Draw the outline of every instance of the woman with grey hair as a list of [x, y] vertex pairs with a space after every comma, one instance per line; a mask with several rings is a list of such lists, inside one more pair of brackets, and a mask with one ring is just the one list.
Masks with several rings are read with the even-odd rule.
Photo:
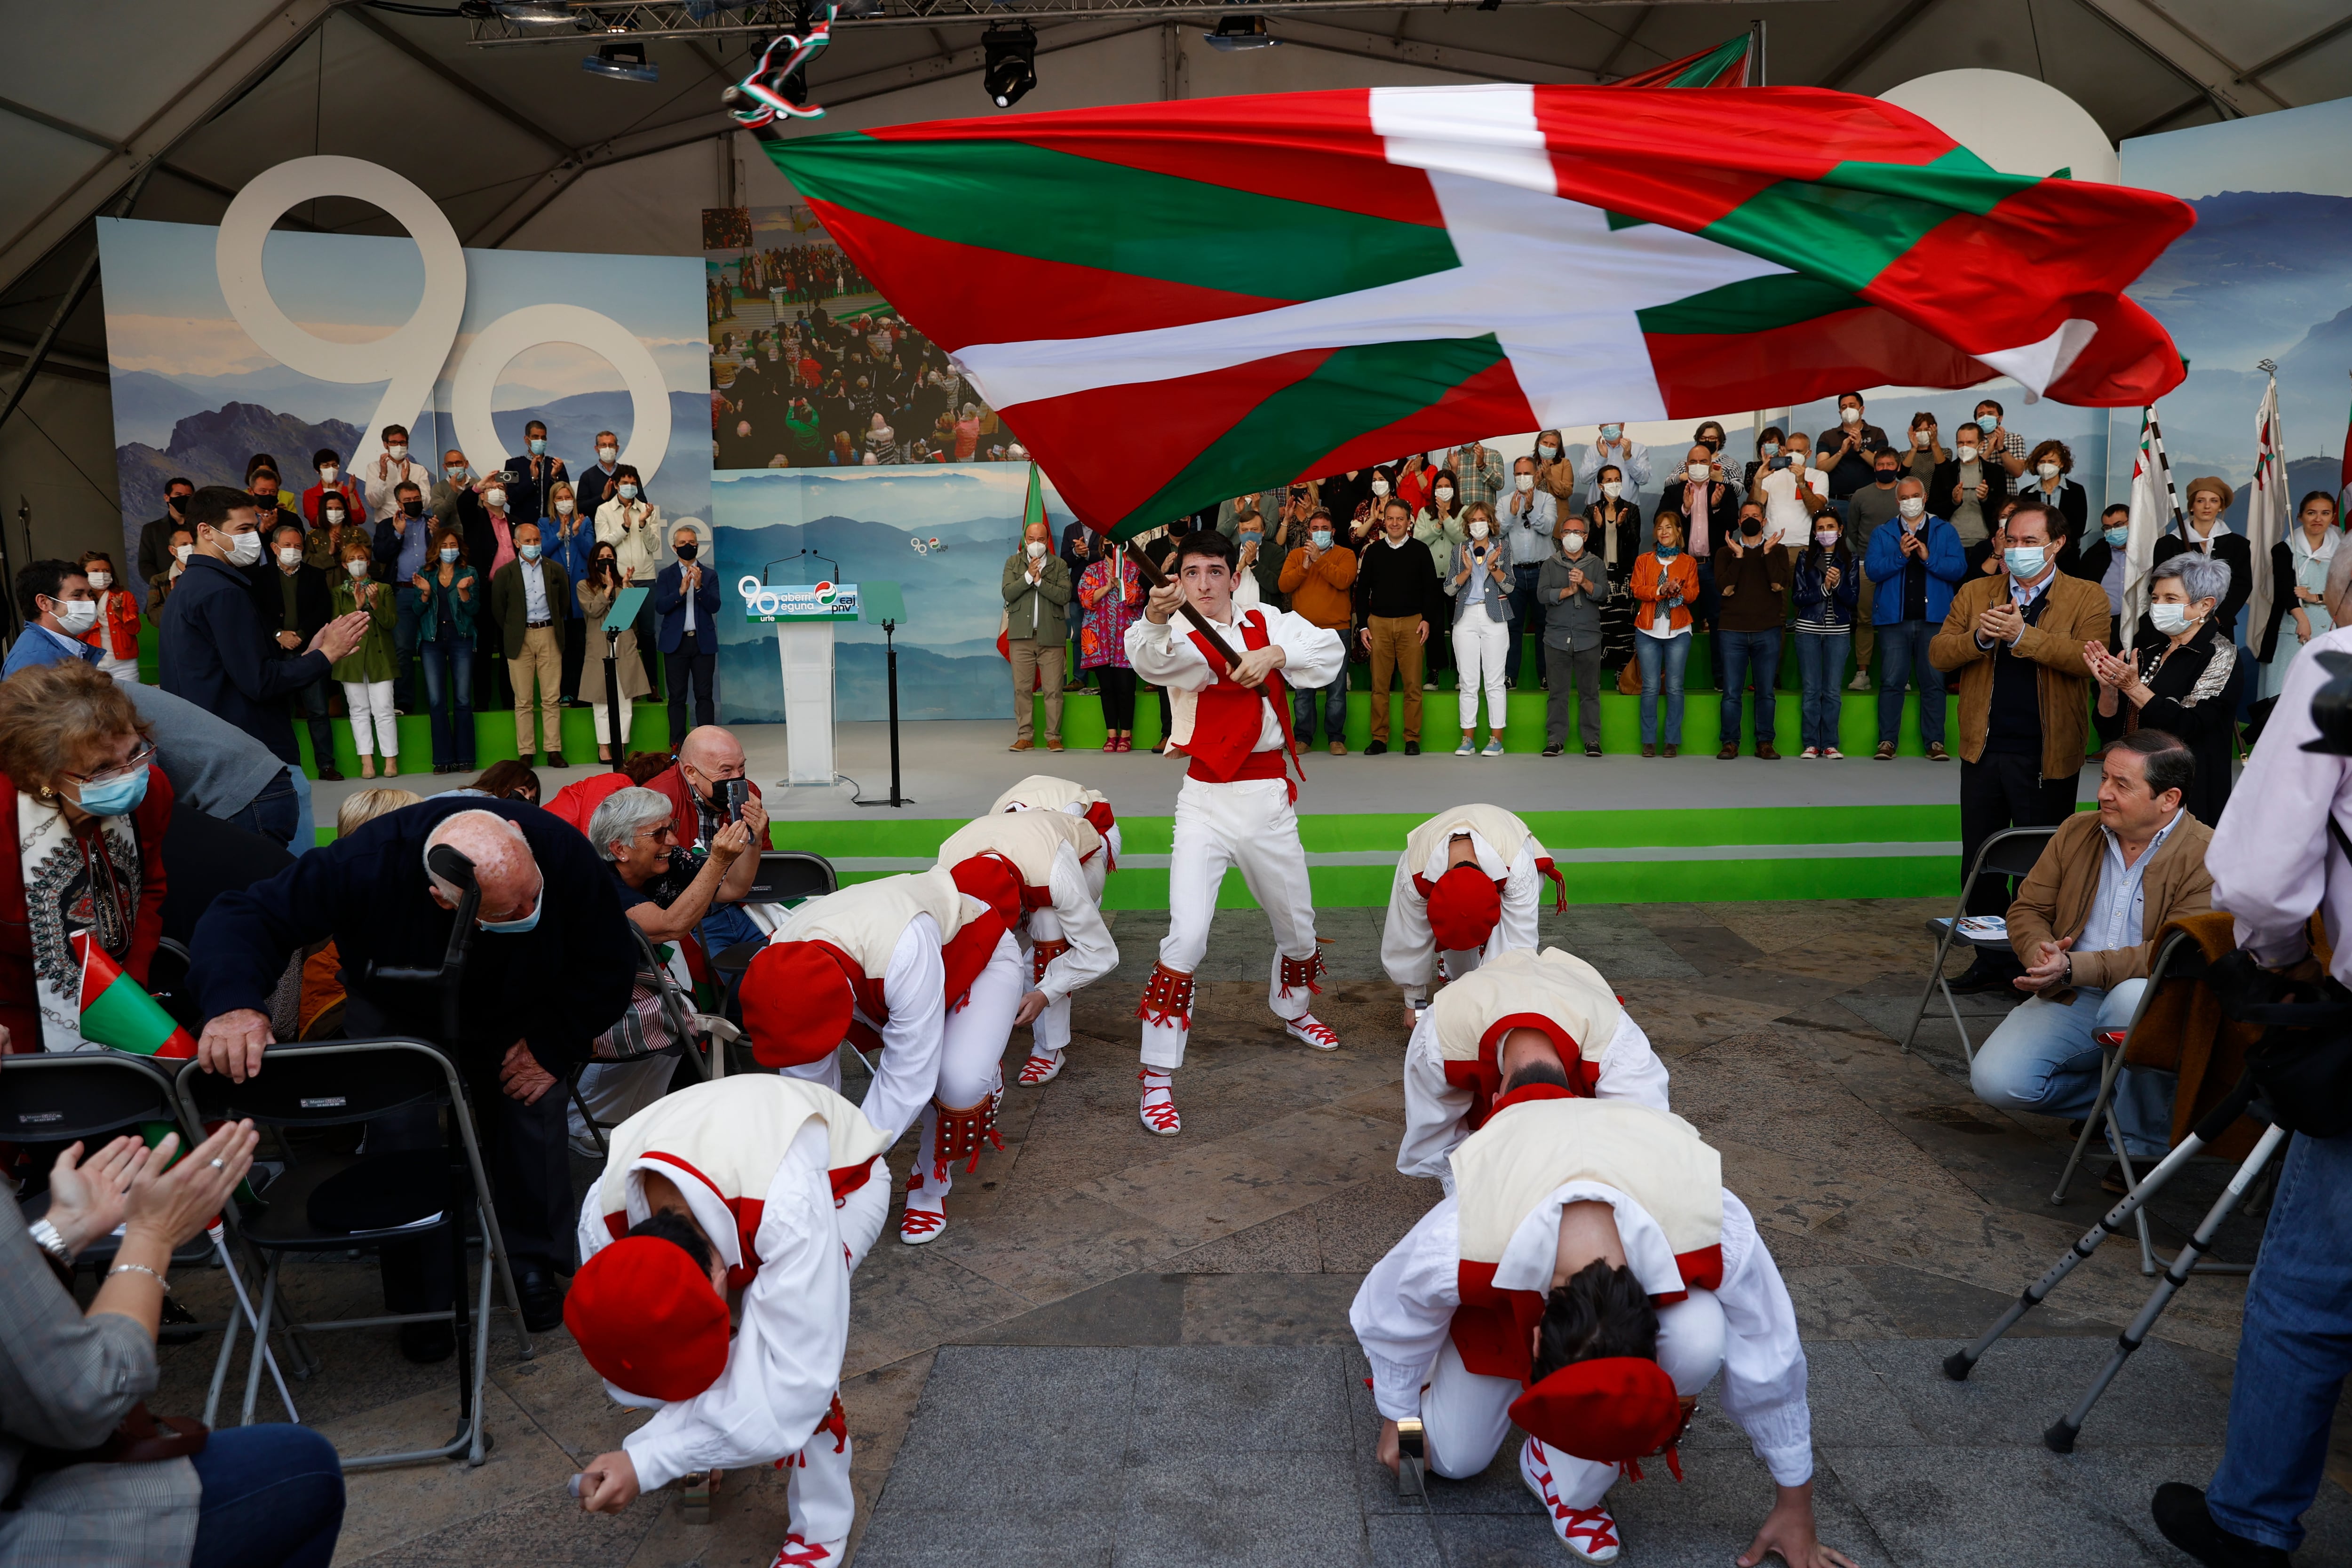
[[2197, 781], [2184, 795], [2184, 804], [2201, 823], [2215, 824], [2229, 799], [2235, 750], [2235, 720], [2243, 675], [2233, 643], [2217, 611], [2231, 593], [2232, 568], [2227, 561], [2199, 552], [2186, 552], [2158, 563], [2151, 575], [2151, 604], [2125, 656], [2113, 655], [2098, 645], [2085, 644], [2085, 657], [2100, 687], [2094, 720], [2103, 743], [2141, 729], [2164, 730], [2180, 738], [2197, 757]]

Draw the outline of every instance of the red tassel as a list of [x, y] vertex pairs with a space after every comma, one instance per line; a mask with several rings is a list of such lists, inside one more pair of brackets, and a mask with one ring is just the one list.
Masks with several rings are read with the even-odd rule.
[[1152, 1023], [1171, 1024], [1189, 1030], [1194, 983], [1192, 975], [1176, 971], [1156, 963], [1137, 1011], [1138, 1017]]

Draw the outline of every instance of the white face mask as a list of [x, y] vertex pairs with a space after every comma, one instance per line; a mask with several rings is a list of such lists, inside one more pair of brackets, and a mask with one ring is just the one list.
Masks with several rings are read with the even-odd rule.
[[1958, 462], [1965, 463], [1975, 461], [1979, 450], [1976, 446], [1963, 445], [1957, 447], [1956, 453]]
[[336, 483], [340, 473], [339, 465], [321, 465], [318, 470], [322, 485], [331, 486]]
[[1030, 540], [1026, 544], [1026, 553], [1030, 559], [1034, 560], [1041, 558], [1046, 553], [1047, 545], [1043, 542]]
[[1711, 470], [1708, 465], [1696, 462], [1686, 465], [1685, 473], [1687, 480], [1696, 483], [1704, 483], [1709, 479]]
[[1553, 443], [1543, 443], [1538, 445], [1538, 455], [1547, 462], [1556, 460], [1559, 455], [1559, 447]]
[[101, 571], [90, 571], [87, 575], [90, 587], [95, 591], [103, 592], [110, 588], [113, 579], [110, 572]]
[[1929, 430], [1918, 430], [1912, 433], [1915, 448], [1927, 448], [1933, 439], [1933, 432]]
[[599, 461], [609, 466], [617, 458], [617, 447], [598, 446], [597, 454]]
[[1826, 549], [1833, 547], [1839, 540], [1839, 533], [1834, 530], [1817, 530], [1814, 536], [1816, 543]]
[[1468, 526], [1468, 531], [1471, 539], [1483, 541], [1488, 536], [1488, 526], [1485, 520], [1472, 520]]
[[184, 566], [194, 553], [194, 544], [184, 544], [173, 547], [172, 552], [177, 562]]
[[242, 567], [253, 565], [260, 561], [265, 545], [258, 530], [230, 537], [228, 562], [233, 565]]
[[633, 483], [623, 483], [616, 487], [618, 495], [625, 500], [635, 500], [638, 493], [638, 487]]
[[331, 527], [340, 526], [345, 521], [347, 515], [345, 509], [339, 507], [322, 508], [322, 517], [325, 523]]
[[1532, 492], [1535, 481], [1533, 474], [1522, 474], [1516, 477], [1516, 489], [1521, 493]]
[[1385, 497], [1390, 493], [1391, 486], [1385, 479], [1375, 479], [1371, 483], [1371, 490], [1376, 497]]
[[369, 562], [363, 559], [346, 560], [344, 564], [347, 574], [355, 580], [366, 577], [369, 572]]
[[490, 489], [483, 492], [484, 502], [488, 507], [495, 510], [501, 510], [506, 506], [507, 493], [503, 489]]
[[387, 447], [386, 455], [394, 463], [404, 463], [407, 459], [409, 449], [405, 444]]
[[1566, 554], [1574, 555], [1581, 553], [1586, 542], [1586, 537], [1583, 533], [1570, 532], [1562, 535], [1562, 545]]
[[53, 614], [62, 630], [69, 636], [79, 637], [95, 626], [98, 605], [92, 601], [54, 602]]
[[1454, 492], [1451, 487], [1444, 486], [1434, 488], [1433, 494], [1435, 499], [1440, 501], [1449, 501], [1453, 500]]
[[1906, 520], [1917, 520], [1925, 514], [1925, 503], [1923, 499], [1915, 496], [1902, 498], [1898, 502], [1898, 511], [1901, 517]]
[[1847, 425], [1855, 425], [1861, 423], [1863, 416], [1862, 410], [1856, 407], [1845, 407], [1841, 410], [1841, 422]]
[[292, 567], [298, 565], [302, 558], [302, 550], [298, 547], [279, 547], [276, 552], [276, 556], [279, 564], [284, 567]]
[[2190, 626], [2191, 620], [2186, 606], [2176, 603], [2154, 603], [2149, 611], [2153, 626], [2158, 632], [2168, 636], [2178, 636]]
[[2057, 479], [2061, 472], [2060, 465], [2053, 462], [2043, 462], [2038, 466], [2037, 470], [2040, 477], [2046, 482]]
[[1618, 500], [1623, 488], [1621, 481], [1605, 481], [1600, 487], [1604, 498], [1612, 500]]

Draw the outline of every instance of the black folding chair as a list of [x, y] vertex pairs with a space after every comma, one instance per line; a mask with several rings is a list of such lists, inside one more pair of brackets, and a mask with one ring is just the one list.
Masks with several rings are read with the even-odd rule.
[[[632, 1011], [596, 1042], [600, 1049], [610, 1051], [576, 1065], [565, 1077], [567, 1094], [601, 1153], [609, 1147], [604, 1133], [620, 1123], [598, 1119], [580, 1087], [586, 1068], [628, 1065], [667, 1054], [684, 1062], [702, 1079], [725, 1076], [725, 1047], [740, 1037], [740, 1030], [724, 1018], [697, 1012], [693, 996], [670, 975], [646, 934], [632, 921], [628, 927], [639, 951], [639, 976], [652, 975], [658, 989], [659, 1030], [670, 1043], [647, 1048], [646, 1020], [636, 1016], [636, 993], [633, 993]], [[698, 1058], [693, 1044], [698, 1037], [706, 1045], [702, 1055]], [[753, 950], [758, 944], [742, 942], [738, 948]]]
[[740, 902], [791, 905], [838, 890], [838, 880], [834, 868], [824, 857], [807, 851], [770, 850], [761, 853], [756, 879]]
[[[105, 1049], [0, 1057], [0, 1138], [21, 1143], [66, 1145], [80, 1140], [88, 1152], [122, 1133], [143, 1132], [159, 1123], [180, 1134], [183, 1153], [204, 1141], [202, 1124], [184, 1117], [165, 1066], [150, 1058]], [[231, 1256], [226, 1226], [233, 1223], [233, 1205], [216, 1224], [174, 1250], [172, 1267], [194, 1268], [217, 1258], [227, 1273], [246, 1326], [258, 1328], [244, 1276]], [[102, 1269], [117, 1257], [120, 1241], [112, 1234], [92, 1239], [75, 1258], [76, 1266]], [[253, 1367], [257, 1385], [260, 1369], [267, 1364], [289, 1420], [299, 1420], [278, 1363], [265, 1341]], [[46, 1215], [49, 1195], [45, 1192], [19, 1201], [20, 1212], [27, 1224]], [[199, 1329], [222, 1328], [226, 1345], [236, 1341], [240, 1320], [233, 1314], [223, 1325], [199, 1324]], [[299, 1379], [310, 1370], [299, 1347], [289, 1345]]]
[[1926, 923], [1927, 933], [1937, 942], [1928, 978], [1900, 1047], [1906, 1054], [1933, 996], [1940, 990], [1959, 1035], [1966, 1062], [1973, 1063], [1973, 1045], [1944, 973], [1944, 963], [1955, 939], [1968, 942], [1973, 948], [2007, 951], [2010, 945], [2006, 936], [1974, 937], [1960, 931], [1960, 921], [1967, 916], [1969, 900], [1980, 877], [2013, 878], [2028, 875], [2058, 827], [2054, 826], [2013, 827], [1993, 835], [1982, 845], [1966, 879], [1953, 916], [1929, 919]]
[[[491, 1205], [476, 1131], [461, 1081], [450, 1061], [436, 1048], [415, 1040], [393, 1038], [274, 1046], [266, 1052], [262, 1070], [241, 1085], [188, 1064], [176, 1080], [181, 1103], [192, 1121], [242, 1118], [277, 1129], [315, 1129], [370, 1121], [399, 1110], [430, 1108], [446, 1111], [450, 1124], [441, 1149], [310, 1156], [294, 1163], [269, 1185], [264, 1208], [242, 1227], [245, 1239], [269, 1259], [261, 1291], [260, 1331], [284, 1309], [277, 1289], [286, 1255], [339, 1253], [436, 1236], [446, 1238], [452, 1265], [453, 1306], [447, 1310], [298, 1322], [286, 1313], [287, 1325], [303, 1331], [449, 1321], [457, 1339], [461, 1426], [450, 1441], [440, 1447], [345, 1458], [346, 1471], [465, 1456], [469, 1465], [483, 1463], [487, 1444], [482, 1409], [493, 1275], [502, 1283], [522, 1354], [532, 1353], [509, 1260]], [[485, 1254], [478, 1299], [469, 1309], [466, 1285], [467, 1208], [479, 1224]], [[216, 1365], [205, 1420], [212, 1425], [233, 1344], [232, 1334]], [[336, 1218], [361, 1218], [362, 1224], [348, 1229], [313, 1216], [321, 1195]], [[249, 1370], [241, 1419], [251, 1424], [258, 1384]]]

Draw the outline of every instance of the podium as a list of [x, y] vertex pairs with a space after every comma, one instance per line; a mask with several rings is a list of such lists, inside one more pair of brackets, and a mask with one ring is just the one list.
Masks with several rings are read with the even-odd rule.
[[[777, 633], [788, 747], [785, 784], [789, 786], [831, 786], [841, 780], [837, 768], [835, 701], [835, 628], [837, 623], [859, 620], [867, 597], [856, 584], [766, 584], [748, 574], [738, 582], [748, 622], [774, 625]], [[893, 619], [903, 618], [903, 605], [897, 583], [876, 583], [872, 587], [877, 607], [896, 612]]]

